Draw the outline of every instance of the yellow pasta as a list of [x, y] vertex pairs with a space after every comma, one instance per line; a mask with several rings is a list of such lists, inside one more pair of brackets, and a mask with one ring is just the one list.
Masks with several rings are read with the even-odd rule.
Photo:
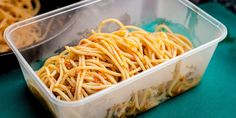
[[[1, 0], [0, 3], [0, 43], [0, 53], [6, 52], [10, 50], [10, 49], [7, 45], [3, 36], [4, 30], [10, 25], [14, 23], [31, 17], [35, 15], [39, 12], [40, 8], [40, 1], [38, 0]], [[28, 33], [25, 31], [23, 32], [28, 34], [25, 35], [31, 35], [29, 36], [34, 38], [30, 41], [28, 40], [27, 40], [29, 37], [23, 40], [22, 38], [19, 42], [18, 40], [17, 43], [20, 44], [20, 47], [23, 47], [33, 43], [31, 41], [35, 41], [35, 36], [38, 38], [37, 36], [38, 32], [31, 31], [37, 29], [38, 28], [32, 27], [28, 27], [25, 29], [29, 31], [29, 33]], [[26, 39], [27, 41], [25, 41]]]
[[[116, 19], [105, 19], [100, 23], [97, 32], [93, 30], [92, 34], [88, 38], [82, 39], [78, 45], [74, 46], [66, 46], [64, 51], [60, 54], [47, 59], [42, 68], [36, 72], [39, 77], [49, 89], [58, 99], [66, 101], [77, 101], [97, 92], [114, 85], [148, 69], [182, 54], [192, 49], [192, 44], [187, 38], [182, 35], [173, 33], [165, 24], [158, 25], [155, 33], [150, 33], [140, 28], [133, 26], [126, 26]], [[103, 32], [103, 28], [108, 23], [115, 23], [120, 27], [119, 29], [110, 33]], [[167, 32], [163, 32], [162, 29], [166, 29]]]

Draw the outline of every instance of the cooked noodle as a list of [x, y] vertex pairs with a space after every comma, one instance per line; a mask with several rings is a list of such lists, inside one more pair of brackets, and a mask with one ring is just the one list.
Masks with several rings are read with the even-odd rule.
[[[185, 37], [179, 34], [173, 33], [165, 24], [158, 25], [155, 33], [150, 33], [138, 27], [122, 24], [119, 20], [113, 19], [106, 19], [99, 24], [97, 32], [92, 31], [92, 35], [85, 39], [82, 39], [78, 45], [71, 47], [69, 46], [65, 46], [66, 49], [58, 55], [48, 58], [41, 69], [37, 71], [37, 74], [43, 82], [58, 99], [66, 101], [77, 101], [106, 88], [112, 86], [137, 74], [182, 54], [192, 49], [192, 43]], [[121, 28], [111, 33], [106, 33], [102, 31], [104, 27], [108, 23], [116, 23]], [[162, 32], [163, 28], [167, 32]]]

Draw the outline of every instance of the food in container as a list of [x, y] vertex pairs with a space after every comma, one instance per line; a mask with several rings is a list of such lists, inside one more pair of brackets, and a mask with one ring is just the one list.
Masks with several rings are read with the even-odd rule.
[[[44, 64], [37, 72], [37, 74], [42, 81], [59, 100], [72, 101], [77, 101], [87, 97], [116, 84], [153, 67], [178, 56], [192, 49], [192, 43], [183, 35], [172, 32], [170, 28], [164, 24], [156, 25], [156, 31], [152, 33], [147, 32], [141, 28], [135, 26], [122, 24], [119, 20], [111, 18], [102, 21], [98, 26], [97, 31], [93, 30], [91, 35], [87, 38], [81, 39], [77, 45], [73, 46], [65, 46], [66, 49], [59, 54], [51, 57], [46, 60]], [[102, 31], [111, 23], [118, 25], [118, 29], [110, 33]], [[183, 89], [190, 88], [183, 85]]]
[[[185, 91], [198, 84], [206, 68], [218, 43], [223, 40], [227, 33], [225, 26], [188, 1], [186, 0], [128, 0], [92, 0], [82, 4], [78, 3], [40, 16], [12, 26], [7, 29], [5, 35], [10, 46], [16, 55], [20, 64], [28, 86], [33, 93], [40, 98], [41, 101], [58, 117], [113, 117], [132, 116], [149, 109], [168, 99]], [[35, 73], [43, 64], [46, 59], [50, 57], [58, 54], [63, 51], [65, 45], [72, 46], [76, 44], [90, 33], [89, 29], [96, 29], [98, 23], [107, 18], [114, 18], [119, 19], [122, 23], [141, 27], [150, 32], [154, 30], [153, 26], [164, 23], [173, 30], [173, 32], [182, 34], [188, 38], [192, 43], [194, 48], [185, 53], [158, 65], [119, 83], [78, 101], [67, 102], [57, 99], [50, 91]], [[14, 39], [18, 31], [23, 31], [29, 25], [37, 23], [46, 24], [52, 19], [58, 22], [51, 22], [55, 30], [50, 30], [47, 36], [42, 39], [42, 42], [37, 45], [36, 50], [32, 50], [27, 52], [21, 52], [21, 48], [16, 46]], [[67, 19], [62, 24], [60, 19]]]

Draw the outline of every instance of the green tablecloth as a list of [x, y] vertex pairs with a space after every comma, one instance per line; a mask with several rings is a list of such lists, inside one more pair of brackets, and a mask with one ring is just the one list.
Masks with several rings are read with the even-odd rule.
[[[139, 115], [138, 117], [144, 117], [153, 118], [151, 117], [168, 118], [178, 117], [185, 118], [197, 118], [201, 117], [212, 118], [236, 118], [236, 51], [236, 32], [236, 15], [233, 14], [220, 5], [215, 3], [208, 3], [200, 6], [203, 9], [218, 19], [226, 25], [229, 31], [229, 35], [226, 40], [220, 43], [204, 76], [199, 86], [181, 95], [162, 104], [158, 107], [156, 107], [144, 113]], [[0, 76], [0, 118], [5, 117], [20, 117], [24, 118], [41, 117], [51, 117], [51, 115], [33, 96], [26, 86], [22, 73], [20, 69], [17, 69], [10, 72]]]

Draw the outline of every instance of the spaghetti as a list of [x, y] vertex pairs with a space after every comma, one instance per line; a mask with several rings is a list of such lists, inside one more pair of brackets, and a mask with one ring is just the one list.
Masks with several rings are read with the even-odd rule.
[[[58, 55], [49, 58], [45, 62], [42, 68], [37, 71], [38, 76], [49, 89], [58, 99], [66, 101], [77, 101], [106, 88], [112, 86], [137, 74], [184, 53], [192, 48], [192, 43], [185, 37], [179, 34], [173, 33], [165, 24], [158, 25], [155, 33], [150, 33], [138, 27], [122, 24], [118, 19], [106, 19], [99, 24], [97, 32], [92, 30], [92, 34], [88, 38], [82, 39], [78, 45], [73, 47], [65, 46], [66, 49]], [[108, 22], [116, 24], [121, 28], [111, 33], [106, 33], [102, 31]], [[162, 32], [163, 28], [166, 32]]]
[[[3, 36], [3, 33], [6, 28], [10, 25], [14, 23], [31, 17], [35, 15], [39, 12], [40, 8], [40, 4], [39, 0], [1, 0], [0, 3], [0, 40], [0, 53], [9, 51], [10, 49], [7, 45]], [[28, 40], [29, 36], [28, 38], [20, 40], [20, 41], [25, 40], [27, 40], [22, 42], [27, 42]], [[22, 46], [21, 47], [25, 46], [25, 44], [21, 44], [24, 45]], [[29, 32], [32, 30], [28, 30]], [[34, 31], [33, 33], [30, 34], [34, 34]], [[32, 27], [31, 29], [33, 29]]]

